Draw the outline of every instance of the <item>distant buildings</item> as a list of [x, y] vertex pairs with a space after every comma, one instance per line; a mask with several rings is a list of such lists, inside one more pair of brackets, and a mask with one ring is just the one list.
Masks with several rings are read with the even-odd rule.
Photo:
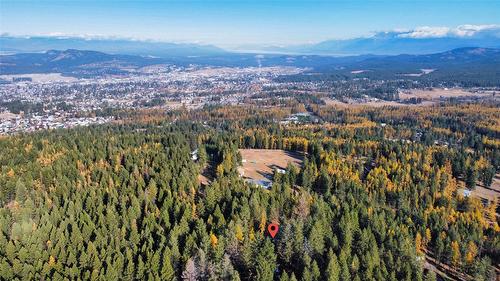
[[198, 149], [196, 149], [190, 153], [191, 155], [191, 160], [193, 161], [197, 161], [199, 158], [198, 153]]
[[21, 117], [20, 115], [14, 119], [8, 119], [0, 120], [0, 134], [11, 134], [21, 132], [32, 132], [45, 129], [55, 129], [70, 128], [80, 126], [87, 126], [95, 124], [102, 124], [110, 122], [115, 119], [112, 117], [72, 117], [64, 116], [56, 117], [53, 115], [36, 115], [28, 117]]
[[463, 196], [466, 197], [470, 197], [471, 195], [471, 190], [465, 189], [463, 191]]
[[313, 115], [309, 112], [300, 112], [302, 113], [298, 113], [292, 114], [279, 122], [283, 125], [292, 124], [303, 124], [312, 123], [316, 123], [320, 122], [318, 117]]
[[268, 190], [269, 189], [272, 187], [272, 181], [268, 180], [260, 179], [245, 179], [246, 182], [263, 188]]

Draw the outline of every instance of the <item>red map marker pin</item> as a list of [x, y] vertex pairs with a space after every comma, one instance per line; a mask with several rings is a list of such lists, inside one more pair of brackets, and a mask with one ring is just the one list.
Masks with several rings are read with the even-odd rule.
[[274, 238], [276, 235], [279, 229], [279, 225], [275, 223], [272, 223], [268, 225], [268, 231], [272, 238]]

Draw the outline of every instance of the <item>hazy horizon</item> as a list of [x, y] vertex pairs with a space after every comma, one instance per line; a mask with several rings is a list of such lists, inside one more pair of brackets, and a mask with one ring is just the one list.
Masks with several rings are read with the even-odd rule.
[[396, 3], [392, 1], [287, 1], [285, 6], [283, 1], [151, 1], [120, 1], [116, 0], [94, 1], [0, 0], [1, 10], [0, 33], [12, 35], [27, 35], [92, 37], [159, 41], [166, 42], [208, 44], [226, 48], [231, 48], [248, 45], [275, 46], [310, 44], [335, 39], [347, 39], [371, 36], [376, 33], [398, 31], [412, 32], [417, 36], [470, 36], [470, 32], [494, 27], [495, 34], [499, 34], [500, 3], [486, 0], [476, 1], [415, 1], [400, 1]]

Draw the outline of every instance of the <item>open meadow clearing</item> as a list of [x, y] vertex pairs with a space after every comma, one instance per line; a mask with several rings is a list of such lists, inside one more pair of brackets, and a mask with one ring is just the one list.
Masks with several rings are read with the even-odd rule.
[[423, 90], [419, 89], [414, 89], [407, 91], [402, 91], [399, 93], [399, 97], [401, 100], [405, 100], [413, 98], [420, 98], [424, 100], [437, 100], [441, 98], [467, 97], [484, 97], [491, 96], [491, 94], [486, 94], [475, 92], [468, 91], [460, 88], [446, 89], [448, 88], [434, 88], [428, 89]]
[[303, 156], [299, 153], [280, 150], [254, 149], [238, 149], [242, 157], [242, 166], [237, 169], [243, 178], [257, 181], [260, 180], [272, 179], [274, 169], [286, 169], [289, 162], [298, 167], [302, 165]]

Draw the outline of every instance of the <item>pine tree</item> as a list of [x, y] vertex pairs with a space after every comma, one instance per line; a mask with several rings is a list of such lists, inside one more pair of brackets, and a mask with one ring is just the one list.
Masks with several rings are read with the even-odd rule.
[[280, 277], [279, 281], [289, 281], [289, 277], [286, 271], [283, 271]]
[[321, 280], [321, 275], [319, 267], [316, 261], [314, 260], [312, 264], [311, 273], [312, 280], [317, 281]]
[[338, 262], [337, 256], [333, 253], [332, 249], [330, 249], [328, 255], [328, 264], [326, 270], [326, 277], [327, 281], [338, 281], [340, 278], [340, 266]]
[[478, 173], [476, 169], [472, 164], [471, 166], [467, 168], [465, 179], [466, 187], [469, 189], [473, 190], [476, 188], [476, 184], [478, 177]]
[[173, 280], [174, 278], [175, 272], [172, 263], [171, 258], [171, 254], [168, 248], [164, 248], [166, 249], [163, 251], [162, 260], [162, 264], [160, 274], [160, 278], [163, 280]]
[[264, 281], [269, 280], [273, 280], [274, 273], [276, 261], [276, 255], [274, 252], [274, 246], [270, 239], [266, 237], [263, 241], [260, 248], [257, 253], [255, 258], [256, 276], [256, 280]]
[[425, 281], [435, 281], [437, 280], [436, 273], [433, 271], [429, 270], [425, 275]]

